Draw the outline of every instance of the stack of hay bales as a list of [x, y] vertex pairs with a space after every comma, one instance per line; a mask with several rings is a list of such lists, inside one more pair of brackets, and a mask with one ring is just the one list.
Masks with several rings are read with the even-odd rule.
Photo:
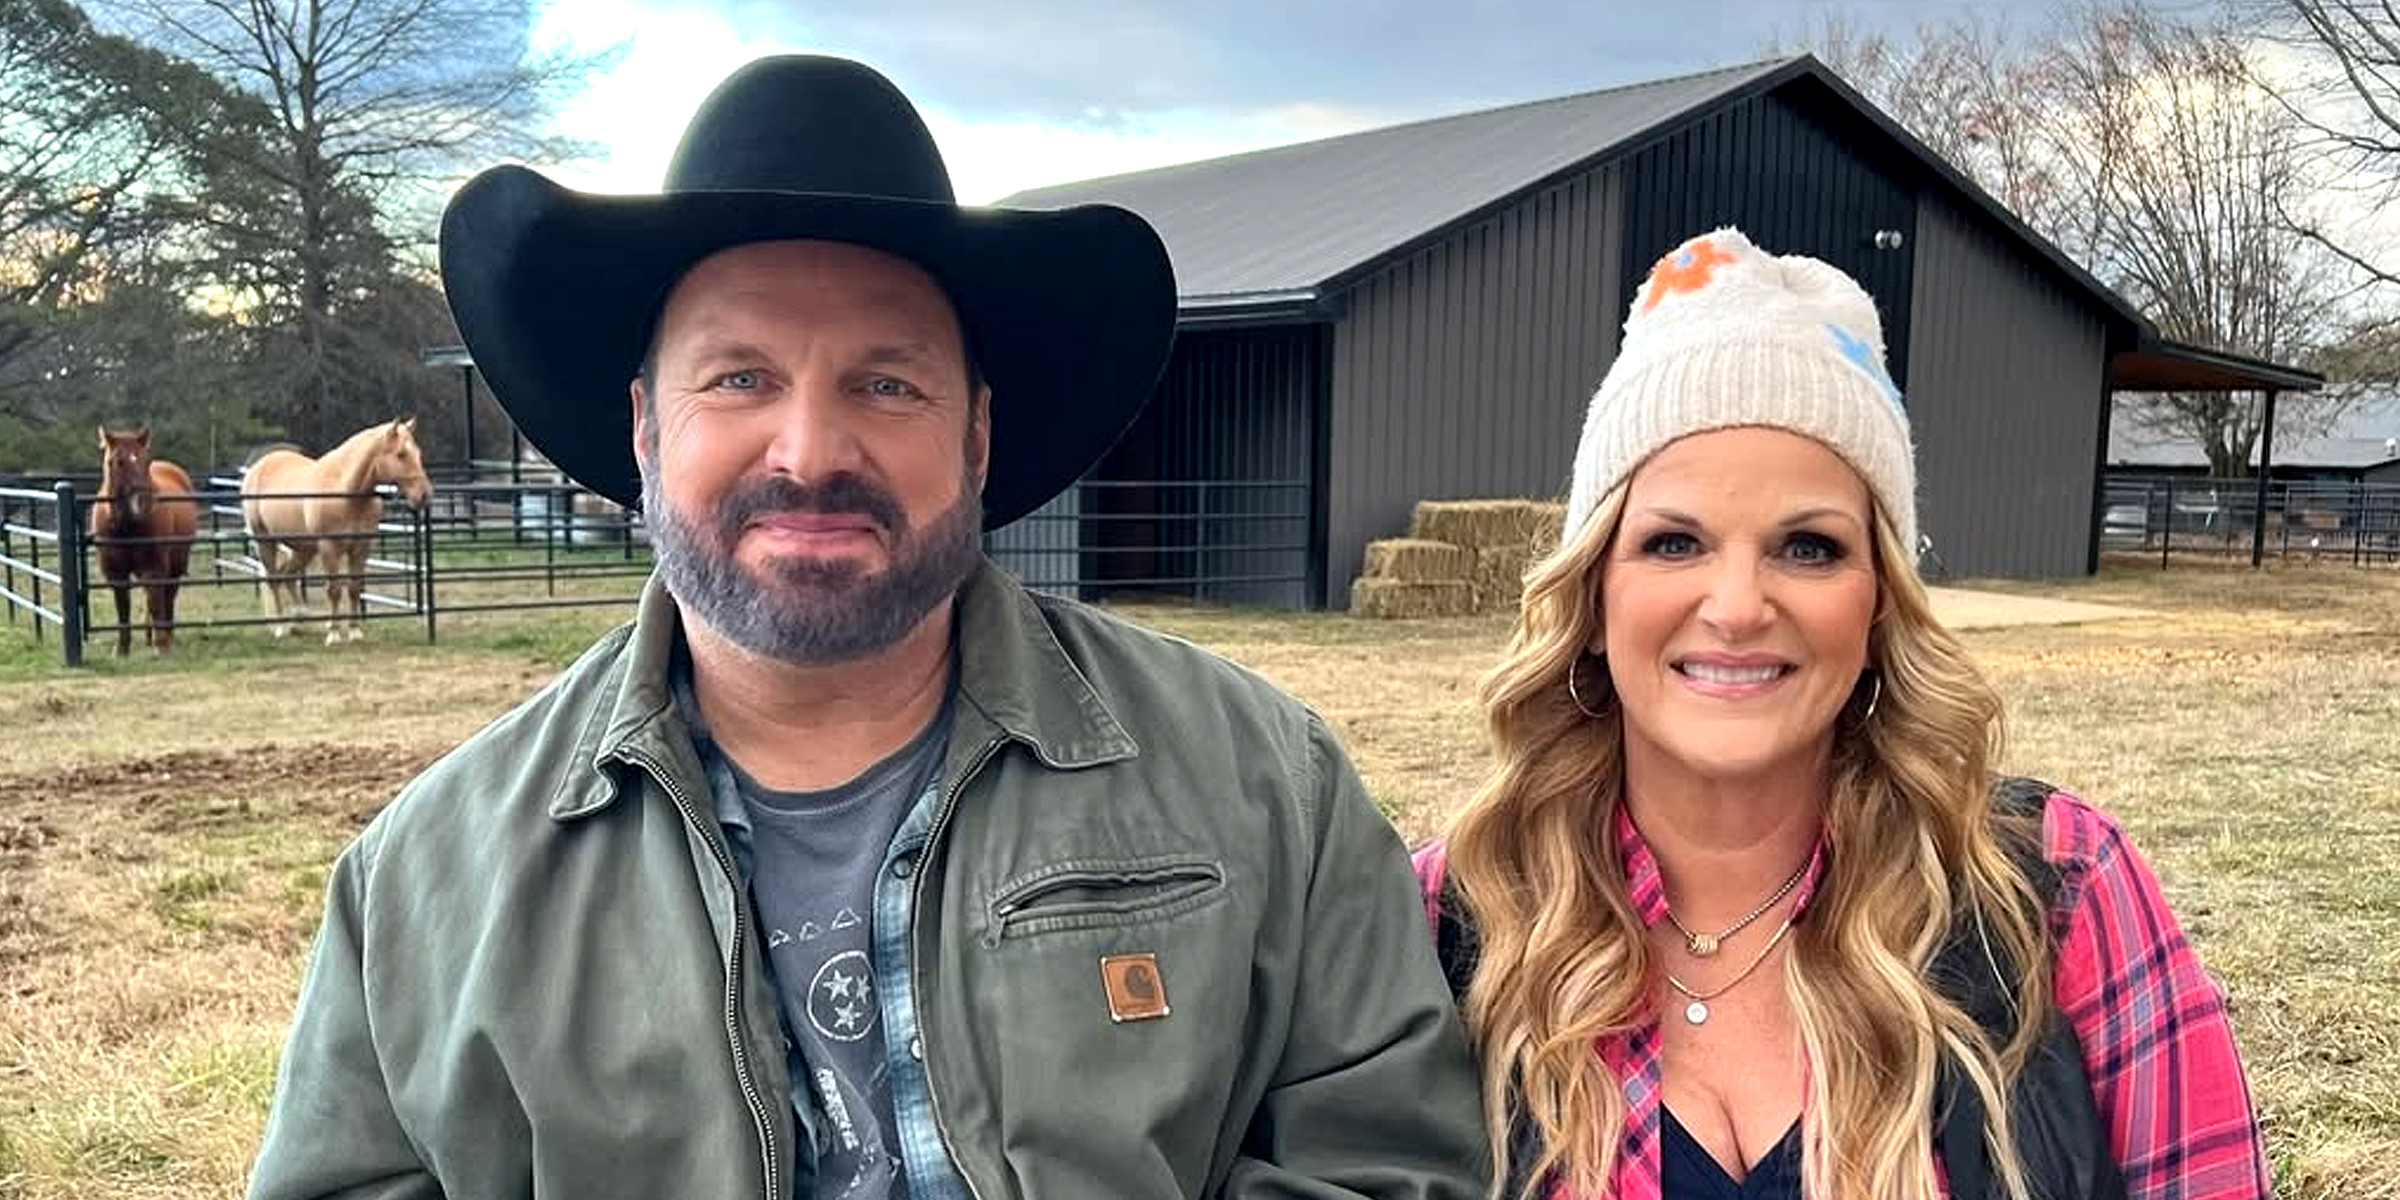
[[1391, 618], [1467, 615], [1512, 609], [1518, 600], [1523, 575], [1530, 562], [1554, 544], [1565, 513], [1562, 504], [1527, 500], [1421, 501], [1416, 507], [1408, 536], [1369, 544], [1363, 572], [1353, 585], [1350, 610], [1355, 615]]
[[1375, 541], [1367, 545], [1363, 573], [1353, 583], [1350, 610], [1353, 614], [1389, 618], [1465, 615], [1475, 610], [1471, 579], [1475, 562], [1472, 552], [1451, 543], [1410, 537]]

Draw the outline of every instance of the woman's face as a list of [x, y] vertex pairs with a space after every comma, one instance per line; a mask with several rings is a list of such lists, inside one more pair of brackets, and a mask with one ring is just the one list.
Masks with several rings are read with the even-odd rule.
[[1631, 476], [1621, 524], [1603, 561], [1600, 596], [1603, 633], [1590, 649], [1604, 654], [1623, 717], [1627, 775], [1645, 788], [1813, 780], [1827, 761], [1837, 720], [1867, 665], [1869, 636], [1878, 601], [1870, 493], [1861, 478], [1829, 448], [1807, 437], [1769, 428], [1736, 428], [1688, 436], [1661, 449]]

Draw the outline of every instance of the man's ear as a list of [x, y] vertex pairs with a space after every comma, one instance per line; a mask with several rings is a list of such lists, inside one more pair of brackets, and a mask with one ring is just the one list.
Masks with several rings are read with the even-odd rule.
[[971, 400], [969, 457], [980, 492], [982, 484], [987, 481], [990, 462], [991, 416], [991, 390], [988, 384], [978, 386], [977, 395]]
[[645, 452], [648, 441], [648, 419], [644, 380], [637, 376], [630, 381], [628, 390], [632, 418], [630, 428], [633, 452], [640, 470], [645, 475], [650, 474], [652, 467]]

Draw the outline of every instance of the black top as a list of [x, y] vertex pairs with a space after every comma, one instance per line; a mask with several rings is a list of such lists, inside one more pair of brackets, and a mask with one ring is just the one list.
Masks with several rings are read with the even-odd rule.
[[1663, 1200], [1799, 1200], [1801, 1193], [1801, 1155], [1797, 1121], [1787, 1130], [1781, 1139], [1753, 1164], [1744, 1180], [1737, 1182], [1676, 1118], [1672, 1110], [1662, 1105], [1661, 1167]]

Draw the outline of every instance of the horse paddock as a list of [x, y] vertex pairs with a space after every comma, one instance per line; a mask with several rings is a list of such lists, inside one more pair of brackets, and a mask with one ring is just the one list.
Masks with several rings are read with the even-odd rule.
[[[90, 670], [66, 671], [20, 624], [0, 632], [0, 927], [0, 1197], [238, 1196], [332, 856], [408, 776], [481, 724], [538, 687], [625, 609], [614, 607], [445, 617], [437, 645], [371, 628], [362, 646], [275, 645], [259, 628], [199, 629], [166, 660], [95, 658]], [[2061, 781], [2119, 814], [2163, 879], [2196, 944], [2226, 985], [2264, 1118], [2281, 1197], [2395, 1197], [2388, 1166], [2400, 1143], [2400, 849], [2400, 576], [2345, 568], [2244, 570], [2114, 570], [2093, 581], [1993, 589], [2142, 610], [2099, 622], [1970, 629], [1963, 636], [2011, 700], [2011, 768]], [[1474, 685], [1508, 635], [1500, 617], [1384, 622], [1338, 616], [1159, 606], [1124, 612], [1228, 654], [1314, 702], [1340, 732], [1378, 799], [1413, 838], [1473, 790], [1483, 766]]]
[[279, 450], [261, 455], [248, 475], [220, 474], [154, 492], [156, 509], [184, 522], [160, 529], [85, 526], [123, 507], [67, 483], [48, 489], [0, 486], [0, 625], [51, 645], [53, 660], [79, 667], [114, 636], [120, 658], [143, 624], [138, 614], [110, 620], [103, 599], [121, 558], [183, 562], [179, 577], [166, 590], [174, 633], [202, 654], [287, 635], [325, 644], [366, 639], [435, 641], [444, 625], [466, 615], [542, 609], [620, 606], [636, 594], [649, 569], [646, 532], [628, 513], [564, 483], [432, 483], [419, 473], [404, 423], [371, 428], [319, 461]]

